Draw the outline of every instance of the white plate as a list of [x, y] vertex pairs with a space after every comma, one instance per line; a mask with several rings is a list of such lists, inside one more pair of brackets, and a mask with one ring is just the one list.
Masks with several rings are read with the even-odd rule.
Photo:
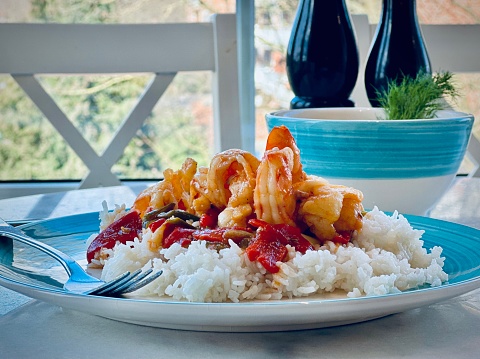
[[[107, 298], [66, 293], [62, 288], [66, 275], [60, 265], [51, 258], [31, 248], [0, 238], [0, 284], [25, 295], [63, 307], [124, 322], [156, 327], [202, 331], [243, 332], [276, 331], [319, 328], [359, 322], [377, 318], [431, 304], [463, 294], [480, 287], [480, 231], [469, 227], [423, 217], [406, 216], [414, 228], [426, 230], [423, 239], [427, 248], [437, 245], [444, 247], [443, 254], [446, 258], [444, 270], [449, 274], [449, 282], [434, 288], [426, 287], [395, 294], [348, 299], [344, 293], [276, 301], [256, 301], [237, 303], [193, 303], [173, 301], [168, 299]], [[67, 253], [85, 265], [85, 240], [92, 233], [98, 231], [98, 213], [89, 213], [33, 223], [22, 227], [27, 234]]]

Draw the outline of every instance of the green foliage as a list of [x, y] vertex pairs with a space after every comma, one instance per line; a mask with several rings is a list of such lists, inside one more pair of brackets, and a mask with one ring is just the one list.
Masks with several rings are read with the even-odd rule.
[[[186, 157], [193, 157], [200, 165], [206, 165], [211, 155], [209, 149], [208, 124], [202, 123], [192, 113], [192, 101], [201, 102], [211, 98], [210, 89], [210, 75], [197, 73], [178, 75], [137, 135], [130, 143], [112, 170], [122, 178], [144, 178], [159, 179], [166, 168], [179, 169]], [[8, 76], [0, 76], [0, 160], [2, 164], [0, 175], [0, 180], [39, 179], [79, 179], [86, 174], [86, 167], [13, 80]], [[38, 76], [40, 83], [99, 155], [106, 148], [115, 132], [136, 103], [152, 75], [133, 75], [103, 76]], [[132, 14], [144, 5], [135, 0], [31, 0], [31, 22], [83, 23], [106, 23], [129, 22]], [[157, 9], [154, 21], [172, 20], [181, 21], [178, 16], [186, 16], [182, 12], [191, 5], [190, 0], [163, 0], [156, 3]]]
[[378, 99], [380, 106], [384, 108], [386, 113], [386, 119], [396, 120], [409, 119], [428, 119], [434, 117], [436, 111], [444, 109], [449, 106], [444, 97], [448, 97], [454, 100], [459, 95], [452, 81], [453, 75], [449, 72], [443, 72], [432, 75], [421, 72], [414, 78], [405, 76], [399, 84], [394, 80], [389, 81], [387, 90], [379, 94]]
[[[149, 118], [114, 166], [112, 170], [122, 178], [144, 178], [157, 179], [163, 176], [162, 172], [168, 167], [178, 169], [188, 155], [202, 165], [206, 165], [210, 156], [207, 124], [201, 123], [193, 116], [191, 104], [193, 93], [199, 99], [210, 98], [209, 77], [202, 73], [191, 75], [178, 75]], [[0, 159], [1, 163], [0, 180], [61, 179], [81, 179], [86, 173], [86, 167], [11, 77], [2, 75], [0, 79]], [[40, 83], [99, 155], [106, 148], [115, 132], [132, 109], [151, 78], [151, 73], [113, 76], [38, 76]], [[110, 0], [32, 0], [32, 21], [67, 23], [90, 23], [117, 22], [120, 13], [119, 4], [135, 4], [133, 0], [121, 2]]]
[[85, 167], [81, 161], [58, 135], [52, 127], [45, 124], [37, 125], [33, 124], [26, 127], [22, 127], [18, 124], [12, 123], [2, 123], [0, 131], [1, 135], [0, 146], [0, 161], [2, 164], [2, 171], [0, 171], [0, 180], [41, 179], [52, 179], [81, 178], [86, 172]]
[[108, 144], [112, 135], [133, 107], [138, 97], [142, 92], [151, 75], [135, 76], [131, 75], [101, 76], [44, 76], [40, 78], [42, 85], [60, 107], [69, 117], [73, 123], [97, 152], [101, 153]]
[[[190, 102], [200, 102], [211, 99], [209, 89], [210, 75], [205, 73], [178, 74], [173, 85], [162, 98], [165, 103], [159, 103], [136, 136], [127, 147], [124, 153], [112, 170], [122, 178], [142, 178], [157, 179], [162, 177], [163, 170], [168, 168], [179, 169], [186, 157], [193, 157], [200, 165], [207, 165], [209, 157], [208, 123], [198, 123], [192, 112]], [[0, 180], [39, 179], [80, 179], [86, 174], [86, 168], [82, 162], [11, 78], [3, 75], [0, 79], [0, 129], [0, 160], [2, 164]], [[123, 120], [130, 112], [152, 75], [119, 75], [117, 76], [40, 76], [39, 81], [99, 155], [106, 147]], [[207, 109], [212, 104], [207, 102], [202, 106]]]
[[32, 14], [34, 18], [46, 22], [80, 23], [100, 23], [107, 22], [111, 17], [111, 13], [115, 10], [116, 2], [111, 0], [32, 0]]
[[194, 158], [200, 165], [207, 166], [210, 155], [206, 138], [206, 127], [195, 123], [190, 112], [186, 111], [170, 111], [164, 112], [160, 115], [150, 117], [136, 137], [129, 145], [120, 159], [113, 168], [114, 172], [122, 177], [160, 178], [164, 169], [169, 168], [178, 169], [187, 157]]
[[[208, 137], [208, 123], [198, 123], [192, 112], [191, 102], [196, 103], [211, 99], [208, 85], [210, 78], [202, 73], [177, 76], [175, 80], [176, 85], [161, 98], [167, 104], [159, 103], [136, 136], [127, 147], [124, 153], [112, 170], [122, 178], [144, 178], [157, 179], [163, 176], [162, 172], [167, 168], [179, 169], [186, 157], [193, 157], [200, 165], [206, 165], [210, 157]], [[0, 160], [2, 164], [0, 180], [23, 179], [79, 179], [85, 175], [86, 169], [81, 161], [33, 104], [9, 77], [0, 78], [0, 83], [4, 80], [4, 89], [0, 91]], [[42, 76], [38, 79], [42, 85], [96, 151], [100, 154], [106, 147], [123, 120], [131, 110], [152, 75], [123, 75], [119, 76]], [[212, 104], [207, 102], [201, 108], [208, 108]]]

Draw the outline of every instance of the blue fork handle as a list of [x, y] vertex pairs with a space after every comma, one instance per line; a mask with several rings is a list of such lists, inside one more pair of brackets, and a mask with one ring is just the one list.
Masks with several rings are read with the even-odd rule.
[[65, 269], [69, 276], [77, 272], [84, 272], [83, 268], [72, 258], [66, 254], [42, 242], [36, 240], [26, 235], [24, 232], [17, 228], [10, 225], [0, 218], [0, 236], [4, 236], [16, 240], [33, 247], [49, 255], [58, 261]]

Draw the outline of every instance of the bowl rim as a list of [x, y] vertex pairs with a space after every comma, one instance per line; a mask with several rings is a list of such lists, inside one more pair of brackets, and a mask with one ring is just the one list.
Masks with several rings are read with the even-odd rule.
[[316, 108], [294, 109], [283, 109], [267, 113], [265, 116], [267, 120], [274, 118], [285, 120], [287, 121], [294, 120], [318, 122], [322, 121], [329, 122], [349, 122], [382, 123], [386, 123], [390, 122], [395, 123], [414, 123], [430, 121], [431, 122], [442, 122], [456, 120], [474, 120], [473, 114], [455, 110], [456, 109], [446, 109], [437, 111], [440, 113], [447, 114], [451, 114], [451, 116], [445, 117], [436, 117], [428, 119], [415, 119], [387, 120], [379, 118], [373, 119], [343, 119], [321, 118], [316, 118], [295, 116], [296, 113], [307, 112], [345, 112], [364, 113], [362, 112], [384, 113], [383, 108], [367, 107], [331, 107], [329, 108]]

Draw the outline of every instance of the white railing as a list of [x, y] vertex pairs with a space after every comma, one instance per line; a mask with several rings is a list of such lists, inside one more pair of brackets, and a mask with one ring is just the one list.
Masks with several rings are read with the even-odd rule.
[[[0, 24], [0, 47], [3, 51], [0, 61], [0, 73], [10, 73], [88, 166], [90, 172], [79, 187], [91, 187], [118, 184], [119, 180], [110, 172], [112, 166], [178, 71], [208, 70], [214, 73], [213, 86], [216, 140], [215, 151], [236, 147], [254, 152], [254, 123], [250, 116], [240, 116], [239, 97], [243, 97], [243, 103], [253, 103], [254, 91], [250, 57], [253, 52], [243, 47], [247, 43], [253, 47], [253, 41], [242, 41], [242, 37], [253, 37], [253, 26], [248, 30], [240, 26], [238, 42], [240, 46], [240, 80], [237, 71], [237, 41], [234, 15], [217, 15], [210, 23], [194, 24], [116, 25]], [[60, 73], [93, 73], [151, 72], [156, 74], [136, 106], [125, 120], [107, 149], [99, 157], [49, 96], [45, 92], [35, 78], [35, 73]], [[480, 25], [423, 25], [422, 29], [430, 56], [433, 69], [448, 70], [455, 73], [480, 72]], [[361, 61], [357, 83], [352, 95], [358, 106], [369, 106], [364, 89], [364, 76], [365, 62], [376, 28], [376, 24], [369, 24], [367, 15], [353, 15], [353, 19]], [[0, 185], [0, 198], [68, 189], [79, 188], [75, 183], [54, 183], [46, 187], [35, 183]], [[470, 158], [478, 164], [480, 157], [480, 143], [473, 137], [468, 149]], [[253, 13], [243, 14], [239, 18], [246, 22]], [[478, 166], [472, 175], [480, 175]], [[239, 80], [241, 89], [247, 89], [239, 94]]]
[[[78, 24], [0, 24], [0, 47], [2, 51], [0, 58], [0, 73], [10, 74], [86, 165], [89, 171], [77, 188], [83, 188], [116, 185], [122, 184], [111, 169], [179, 71], [212, 71], [212, 88], [214, 120], [214, 151], [220, 151], [232, 147], [246, 147], [242, 139], [245, 129], [240, 120], [236, 26], [236, 18], [234, 14], [213, 15], [211, 22], [143, 25]], [[153, 73], [153, 79], [147, 86], [134, 107], [124, 120], [103, 152], [99, 156], [38, 81], [35, 75], [44, 74], [115, 74], [119, 73]]]

